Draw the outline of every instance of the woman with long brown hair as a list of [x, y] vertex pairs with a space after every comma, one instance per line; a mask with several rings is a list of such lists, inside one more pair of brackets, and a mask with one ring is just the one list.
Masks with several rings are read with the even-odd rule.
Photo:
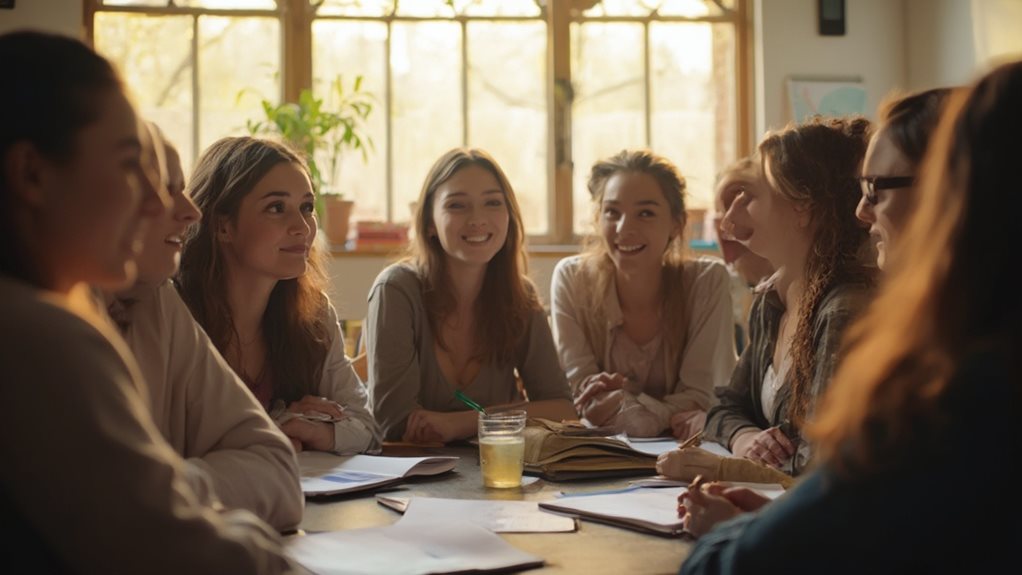
[[248, 137], [235, 137], [218, 140], [203, 153], [189, 183], [192, 197], [202, 214], [201, 223], [191, 228], [182, 253], [178, 284], [183, 298], [220, 352], [289, 437], [295, 448], [350, 454], [380, 449], [379, 430], [369, 411], [365, 391], [344, 351], [343, 338], [336, 314], [326, 295], [321, 249], [316, 240], [315, 199], [306, 164], [297, 154], [280, 143]]
[[[793, 565], [806, 572], [851, 573], [1005, 573], [1017, 569], [1017, 544], [1022, 538], [1017, 512], [1015, 468], [1022, 453], [1017, 424], [1022, 388], [1022, 306], [1014, 278], [1021, 264], [1018, 249], [995, 250], [1012, 243], [1022, 204], [1016, 181], [1022, 126], [1022, 61], [1000, 67], [979, 80], [967, 93], [952, 94], [923, 167], [905, 232], [892, 251], [892, 275], [865, 317], [849, 333], [848, 350], [809, 434], [818, 442], [819, 467], [792, 492], [757, 513], [721, 525], [699, 540], [681, 571], [685, 573], [791, 572]], [[728, 502], [706, 496], [722, 506]]]
[[[723, 230], [767, 260], [777, 271], [754, 303], [750, 319], [750, 344], [743, 352], [728, 387], [717, 390], [721, 402], [710, 410], [705, 430], [707, 438], [730, 448], [735, 455], [772, 466], [797, 476], [808, 463], [812, 451], [799, 432], [829, 381], [836, 365], [840, 340], [846, 327], [867, 305], [875, 278], [867, 232], [852, 215], [861, 195], [857, 179], [870, 133], [870, 123], [863, 119], [817, 119], [766, 136], [759, 146], [767, 187], [745, 189], [734, 201], [722, 221]], [[661, 467], [674, 469], [671, 475], [684, 475], [686, 451], [671, 452]]]
[[554, 348], [549, 325], [534, 288], [525, 274], [524, 230], [517, 201], [509, 181], [493, 158], [482, 150], [456, 148], [439, 157], [427, 175], [416, 208], [414, 240], [409, 258], [382, 271], [371, 288], [365, 333], [368, 358], [370, 394], [375, 414], [387, 439], [417, 442], [448, 441], [475, 436], [478, 416], [455, 397], [458, 390], [486, 408], [522, 402], [514, 372], [520, 375], [528, 401], [522, 406], [530, 415], [557, 420], [577, 418], [570, 401], [570, 394]]
[[634, 437], [655, 437], [665, 432], [685, 439], [703, 428], [715, 387], [725, 385], [735, 365], [734, 334], [728, 272], [720, 260], [686, 256], [685, 179], [670, 161], [648, 150], [624, 150], [593, 165], [588, 184], [592, 199], [595, 232], [587, 238], [584, 254], [560, 261], [554, 271], [551, 290], [554, 331], [561, 362], [575, 394], [576, 407], [591, 424], [611, 426]]

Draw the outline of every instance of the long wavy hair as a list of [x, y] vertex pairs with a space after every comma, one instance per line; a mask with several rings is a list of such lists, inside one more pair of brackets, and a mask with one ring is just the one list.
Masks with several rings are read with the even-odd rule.
[[80, 131], [97, 120], [101, 112], [101, 96], [108, 92], [123, 92], [122, 82], [112, 64], [80, 41], [63, 36], [38, 32], [22, 31], [0, 35], [0, 60], [3, 64], [5, 76], [11, 80], [0, 92], [0, 109], [8, 111], [0, 125], [0, 246], [0, 274], [40, 284], [43, 278], [17, 224], [17, 215], [22, 209], [21, 202], [10, 189], [4, 159], [11, 148], [19, 142], [28, 142], [43, 156], [62, 163], [70, 161], [77, 152], [77, 137]]
[[[904, 241], [894, 246], [892, 273], [866, 315], [849, 330], [848, 351], [809, 433], [818, 441], [820, 457], [841, 469], [871, 470], [912, 455], [948, 422], [945, 399], [954, 392], [954, 374], [965, 357], [981, 349], [996, 348], [1008, 359], [1017, 390], [1022, 394], [1022, 305], [1013, 276], [1022, 263], [1017, 249], [996, 249], [1011, 244], [1022, 207], [1022, 195], [1008, 183], [1017, 181], [1022, 127], [1022, 61], [1000, 67], [981, 79], [970, 91], [953, 93], [925, 158]], [[978, 385], [973, 380], [961, 385]]]
[[599, 160], [592, 166], [587, 184], [591, 199], [593, 231], [583, 239], [582, 270], [595, 288], [587, 291], [588, 298], [587, 308], [592, 314], [587, 322], [587, 337], [594, 342], [594, 348], [603, 349], [606, 326], [604, 300], [616, 272], [606, 240], [600, 232], [603, 200], [607, 182], [615, 175], [623, 173], [645, 174], [651, 176], [658, 184], [669, 209], [671, 219], [679, 226], [679, 232], [668, 244], [662, 256], [663, 325], [669, 329], [664, 330], [667, 341], [676, 349], [683, 349], [686, 334], [685, 299], [681, 295], [687, 286], [682, 285], [682, 272], [688, 255], [685, 238], [686, 212], [686, 180], [675, 165], [666, 158], [651, 151], [644, 150], [623, 150], [611, 157]]
[[434, 163], [425, 180], [416, 205], [414, 226], [415, 238], [410, 244], [407, 260], [417, 271], [423, 284], [423, 295], [431, 328], [439, 345], [446, 350], [440, 327], [457, 306], [446, 267], [447, 257], [438, 238], [429, 233], [434, 225], [433, 210], [437, 189], [463, 168], [475, 166], [485, 169], [494, 176], [503, 192], [509, 215], [507, 238], [503, 246], [487, 265], [481, 292], [476, 304], [476, 329], [478, 346], [474, 358], [505, 365], [513, 360], [516, 347], [526, 332], [532, 314], [541, 307], [535, 288], [527, 276], [527, 261], [524, 250], [525, 235], [519, 206], [509, 180], [494, 159], [485, 151], [478, 149], [455, 148], [445, 153]]
[[815, 363], [814, 323], [824, 298], [835, 286], [847, 284], [871, 285], [875, 282], [876, 268], [866, 262], [872, 261], [868, 232], [853, 215], [862, 194], [857, 179], [871, 132], [870, 122], [862, 118], [817, 118], [766, 136], [759, 146], [765, 174], [769, 161], [769, 169], [778, 185], [777, 192], [791, 201], [808, 209], [814, 231], [804, 273], [805, 290], [797, 314], [797, 324], [791, 347], [792, 366], [788, 376], [792, 399], [787, 416], [793, 424], [801, 427], [810, 409], [812, 381]]
[[[206, 331], [217, 348], [226, 356], [228, 348], [240, 342], [227, 299], [227, 276], [225, 260], [216, 232], [221, 221], [236, 221], [241, 202], [271, 169], [283, 162], [297, 166], [308, 176], [309, 172], [305, 161], [287, 146], [273, 141], [248, 137], [228, 137], [215, 142], [201, 156], [188, 184], [192, 198], [202, 214], [201, 222], [189, 230], [182, 253], [178, 282], [180, 292], [195, 318]], [[318, 242], [314, 242], [310, 250], [306, 272], [299, 277], [278, 281], [272, 292], [263, 318], [262, 331], [267, 351], [266, 364], [273, 381], [274, 397], [289, 402], [315, 392], [322, 374], [322, 367], [329, 347], [328, 302], [324, 290], [326, 283], [322, 250]]]

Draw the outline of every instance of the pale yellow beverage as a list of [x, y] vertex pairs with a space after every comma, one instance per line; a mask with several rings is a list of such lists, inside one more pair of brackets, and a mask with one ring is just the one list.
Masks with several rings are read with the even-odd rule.
[[520, 434], [513, 436], [488, 436], [479, 438], [480, 450], [480, 463], [485, 487], [506, 488], [520, 486], [523, 468], [524, 448], [524, 438]]

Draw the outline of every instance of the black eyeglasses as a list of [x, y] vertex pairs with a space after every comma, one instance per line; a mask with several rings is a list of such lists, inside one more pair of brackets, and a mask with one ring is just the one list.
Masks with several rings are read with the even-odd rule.
[[874, 176], [863, 176], [858, 178], [861, 187], [862, 193], [869, 205], [876, 206], [879, 200], [877, 192], [880, 190], [903, 188], [909, 187], [914, 184], [915, 178], [910, 176], [898, 176], [894, 177]]

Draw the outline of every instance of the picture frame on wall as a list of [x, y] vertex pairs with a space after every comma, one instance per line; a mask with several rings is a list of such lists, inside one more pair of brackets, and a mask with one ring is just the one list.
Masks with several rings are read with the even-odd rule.
[[0, 0], [0, 9], [8, 9], [13, 10], [15, 6], [15, 0]]
[[789, 116], [792, 121], [800, 123], [816, 115], [835, 117], [854, 115], [867, 115], [867, 93], [861, 77], [790, 76], [787, 80], [788, 108]]

